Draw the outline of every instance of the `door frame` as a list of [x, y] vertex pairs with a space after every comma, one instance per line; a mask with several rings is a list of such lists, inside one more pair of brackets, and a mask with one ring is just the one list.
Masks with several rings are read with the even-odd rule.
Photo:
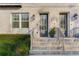
[[[42, 37], [48, 37], [48, 27], [49, 29], [48, 25], [49, 13], [47, 12], [42, 12], [38, 14], [41, 15], [47, 15], [47, 36], [39, 36]], [[40, 21], [41, 23], [41, 18]], [[40, 28], [38, 29], [40, 30]], [[40, 32], [41, 31], [39, 31], [39, 32]]]
[[[59, 20], [60, 18], [60, 14], [66, 14], [67, 16], [66, 15], [67, 19], [66, 17], [67, 21], [67, 36], [64, 37], [69, 37], [70, 33], [69, 32], [70, 24], [69, 26], [70, 22], [69, 19], [70, 21], [69, 17], [70, 13], [68, 12], [60, 12], [59, 15]], [[61, 21], [60, 19], [59, 24], [59, 28], [61, 29], [60, 21]]]

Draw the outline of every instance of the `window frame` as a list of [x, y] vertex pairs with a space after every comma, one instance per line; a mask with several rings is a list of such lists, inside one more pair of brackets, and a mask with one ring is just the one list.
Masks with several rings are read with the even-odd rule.
[[[23, 13], [19, 14], [21, 15], [21, 28], [29, 28], [29, 13], [28, 12], [27, 13]], [[22, 14], [28, 14], [27, 18], [28, 16], [28, 20], [26, 21], [22, 21]], [[28, 22], [28, 27], [22, 27], [22, 22]]]
[[[12, 18], [11, 16], [12, 20], [12, 28], [20, 28], [18, 27], [13, 27], [13, 22], [18, 22], [20, 23], [19, 20], [21, 19], [18, 19], [18, 21], [15, 20], [15, 21], [13, 19], [13, 14], [18, 14], [18, 18], [19, 17], [19, 13], [12, 13]], [[15, 17], [14, 16], [14, 18], [15, 18]], [[19, 26], [20, 26], [20, 25], [19, 24]]]
[[[17, 28], [24, 29], [22, 28], [26, 29], [29, 28], [29, 12], [15, 12], [11, 13], [11, 27], [14, 29], [17, 29], [13, 27], [13, 18], [12, 20], [13, 16], [12, 15], [15, 14], [19, 14], [19, 27]], [[28, 27], [22, 27], [22, 14], [28, 14], [28, 22], [27, 20], [28, 23]]]

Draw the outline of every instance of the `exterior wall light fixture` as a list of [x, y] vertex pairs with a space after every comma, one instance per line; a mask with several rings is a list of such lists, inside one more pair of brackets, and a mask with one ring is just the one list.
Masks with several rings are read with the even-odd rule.
[[31, 18], [33, 22], [34, 19], [35, 21], [35, 15], [33, 14]]
[[74, 20], [78, 19], [78, 14], [76, 12], [72, 17], [73, 21]]

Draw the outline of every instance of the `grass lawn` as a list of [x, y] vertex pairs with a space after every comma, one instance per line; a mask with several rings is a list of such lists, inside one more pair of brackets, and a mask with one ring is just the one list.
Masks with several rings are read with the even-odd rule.
[[30, 45], [30, 35], [22, 34], [0, 34], [0, 55], [5, 56], [18, 56], [16, 55], [21, 56], [29, 55]]

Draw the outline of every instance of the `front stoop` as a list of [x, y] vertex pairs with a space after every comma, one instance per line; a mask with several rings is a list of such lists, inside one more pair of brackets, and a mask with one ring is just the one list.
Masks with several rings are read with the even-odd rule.
[[33, 39], [31, 42], [31, 46], [30, 55], [79, 55], [79, 37], [78, 39], [72, 38], [62, 38], [58, 40], [56, 39], [46, 38], [42, 38], [44, 39], [36, 38], [38, 39]]
[[58, 54], [62, 54], [63, 46], [62, 48], [62, 43], [61, 43], [57, 40], [55, 39], [51, 40], [53, 39], [49, 39], [49, 40], [45, 38], [46, 39], [33, 39], [31, 42], [31, 46], [30, 55], [47, 55]]

